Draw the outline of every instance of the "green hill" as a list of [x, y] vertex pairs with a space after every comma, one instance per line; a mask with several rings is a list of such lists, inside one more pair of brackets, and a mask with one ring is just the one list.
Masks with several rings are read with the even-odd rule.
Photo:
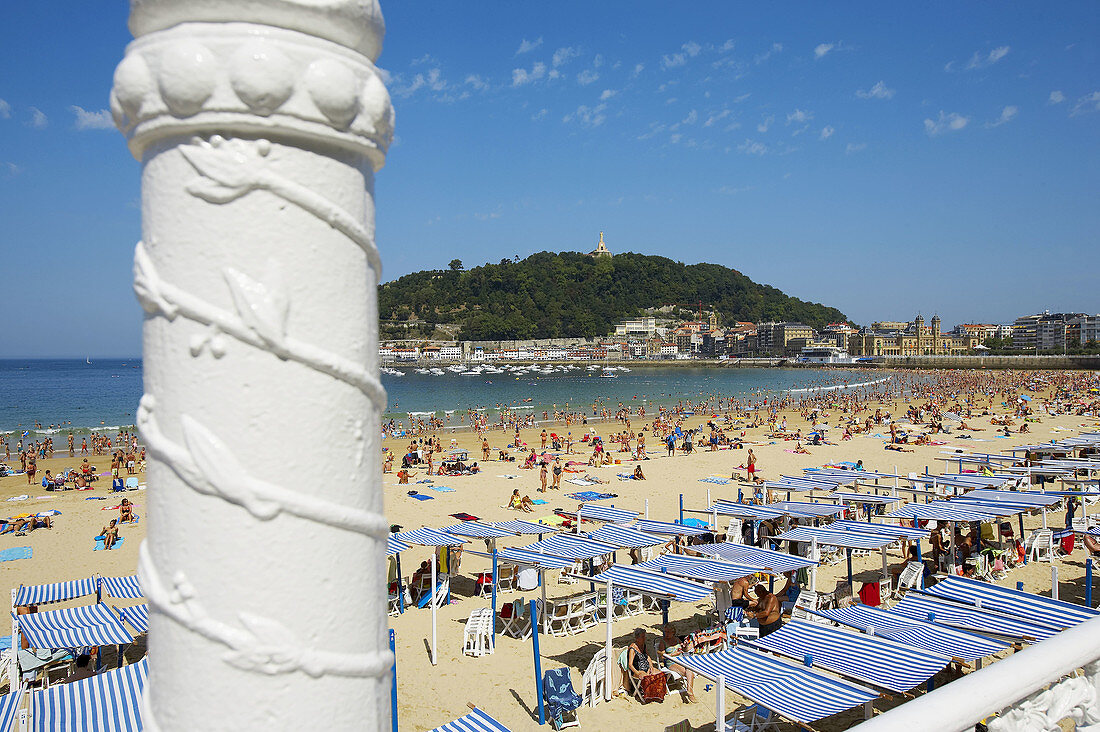
[[505, 260], [464, 271], [457, 259], [450, 270], [424, 271], [410, 274], [379, 286], [379, 305], [383, 338], [408, 334], [431, 335], [436, 323], [457, 325], [461, 339], [480, 340], [605, 336], [619, 320], [641, 314], [645, 308], [684, 303], [686, 309], [701, 300], [704, 310], [715, 309], [725, 325], [738, 321], [798, 321], [817, 327], [847, 319], [839, 310], [788, 296], [776, 288], [754, 282], [740, 272], [715, 264], [686, 265], [664, 257], [627, 253], [596, 259], [581, 254], [540, 252], [517, 262]]

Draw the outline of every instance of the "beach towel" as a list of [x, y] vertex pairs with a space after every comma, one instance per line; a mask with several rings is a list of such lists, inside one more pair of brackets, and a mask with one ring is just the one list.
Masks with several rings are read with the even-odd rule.
[[540, 518], [538, 521], [539, 524], [550, 526], [561, 526], [567, 521], [563, 518], [558, 516], [547, 516], [549, 517]]
[[440, 486], [430, 485], [426, 488], [433, 490], [437, 492], [455, 492], [455, 489], [445, 486]]
[[509, 479], [514, 479], [519, 477], [521, 476], [516, 475], [504, 474], [499, 476], [499, 477]]
[[410, 492], [406, 495], [419, 501], [431, 500], [435, 497], [429, 495], [421, 494], [413, 492]]
[[635, 476], [632, 474], [617, 474], [618, 480], [634, 480]]
[[724, 485], [729, 483], [731, 479], [722, 478], [714, 476], [710, 476], [699, 479], [699, 482], [711, 483]]
[[93, 500], [106, 500], [108, 499], [104, 496], [89, 496], [91, 497], [87, 497], [84, 499], [90, 501]]
[[543, 499], [533, 499], [530, 503], [537, 505], [544, 505], [548, 503], [549, 502]]
[[[95, 547], [93, 551], [105, 550], [105, 543], [103, 537], [95, 537]], [[119, 536], [113, 545], [112, 550], [122, 545], [124, 541], [124, 537]]]
[[429, 479], [424, 479], [416, 481], [416, 484], [429, 484], [433, 483], [433, 480]]
[[[22, 559], [28, 559], [32, 557], [32, 547], [12, 547], [0, 551], [0, 562], [12, 561]], [[10, 648], [10, 641], [7, 647]]]
[[601, 493], [593, 491], [582, 491], [568, 494], [565, 497], [575, 500], [584, 501], [602, 500], [617, 497], [617, 494], [607, 493]]
[[479, 518], [470, 514], [463, 512], [451, 514], [449, 515], [461, 521], [475, 521], [479, 520]]
[[700, 519], [692, 518], [687, 518], [682, 521], [678, 522], [685, 526], [693, 527], [698, 528], [709, 528], [709, 523]]
[[596, 485], [595, 481], [589, 481], [584, 479], [578, 478], [571, 478], [566, 480], [566, 482], [575, 485], [583, 486], [587, 486]]
[[5, 499], [10, 502], [15, 501], [21, 501], [30, 499], [28, 494], [22, 494], [24, 495], [15, 496]]

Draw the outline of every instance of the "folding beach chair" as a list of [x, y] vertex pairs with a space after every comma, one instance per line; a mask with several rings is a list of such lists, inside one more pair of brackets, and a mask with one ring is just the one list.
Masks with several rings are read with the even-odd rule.
[[779, 728], [777, 722], [778, 715], [758, 704], [754, 704], [737, 712], [733, 717], [726, 720], [726, 729], [732, 732], [778, 732]]
[[511, 564], [499, 564], [497, 571], [497, 588], [498, 592], [509, 591], [513, 591], [517, 589], [518, 575], [518, 566]]
[[1038, 561], [1053, 562], [1055, 559], [1055, 543], [1053, 537], [1053, 532], [1049, 529], [1035, 529], [1025, 542], [1025, 551], [1029, 561]]
[[727, 625], [727, 637], [732, 637], [740, 639], [755, 639], [759, 638], [759, 626], [752, 624], [750, 619], [745, 616], [744, 608], [736, 607], [731, 607], [728, 614], [730, 621]]
[[791, 611], [791, 619], [798, 618], [811, 621], [820, 620], [817, 616], [806, 611], [815, 611], [821, 609], [827, 609], [827, 606], [823, 604], [820, 594], [810, 589], [802, 589], [797, 598]]
[[898, 580], [898, 585], [891, 594], [892, 599], [900, 599], [910, 588], [919, 587], [924, 573], [924, 567], [923, 563], [917, 562], [909, 562], [899, 575]]
[[491, 625], [493, 616], [491, 608], [481, 608], [473, 610], [467, 620], [464, 631], [463, 654], [478, 657], [494, 653], [494, 648]]
[[576, 711], [583, 704], [583, 699], [575, 691], [572, 685], [569, 669], [565, 667], [545, 670], [543, 682], [543, 691], [548, 719], [555, 730], [559, 730], [569, 727], [579, 726]]
[[594, 707], [601, 700], [606, 678], [606, 649], [600, 649], [593, 657], [584, 672], [582, 678], [582, 697], [590, 707]]
[[502, 605], [497, 616], [502, 625], [501, 632], [514, 638], [525, 640], [532, 636], [532, 625], [527, 604], [522, 602], [513, 602]]
[[438, 608], [448, 603], [448, 599], [450, 591], [449, 584], [449, 577], [444, 577], [438, 579], [436, 589], [434, 593], [429, 593], [425, 592], [418, 600], [417, 607], [421, 609], [429, 607], [429, 601]]

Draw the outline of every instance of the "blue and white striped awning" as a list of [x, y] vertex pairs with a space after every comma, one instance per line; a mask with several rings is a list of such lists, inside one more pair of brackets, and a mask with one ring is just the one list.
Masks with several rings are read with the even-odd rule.
[[1018, 616], [1023, 619], [1040, 618], [1043, 623], [1064, 629], [1096, 617], [1100, 612], [1091, 608], [991, 584], [968, 578], [952, 575], [925, 591], [929, 594], [971, 604], [976, 606]]
[[555, 534], [539, 542], [523, 547], [527, 551], [554, 555], [574, 560], [583, 560], [614, 553], [618, 547], [572, 534]]
[[28, 642], [31, 648], [42, 649], [58, 649], [131, 643], [133, 638], [107, 604], [94, 604], [16, 616], [21, 634]]
[[888, 515], [894, 518], [913, 518], [917, 519], [956, 522], [986, 521], [993, 517], [988, 513], [965, 507], [961, 504], [957, 505], [948, 501], [935, 501], [927, 504], [909, 503]]
[[134, 606], [116, 608], [124, 621], [134, 628], [137, 634], [148, 632], [148, 604], [141, 604]]
[[611, 581], [614, 586], [625, 587], [646, 594], [665, 597], [684, 602], [692, 602], [713, 596], [713, 589], [709, 586], [698, 584], [670, 574], [642, 569], [637, 566], [614, 565], [594, 577], [598, 581]]
[[859, 533], [853, 530], [831, 530], [827, 527], [799, 526], [773, 537], [773, 539], [809, 543], [815, 540], [820, 544], [852, 549], [869, 550], [876, 550], [897, 542], [894, 537], [888, 536], [873, 532]]
[[951, 504], [969, 510], [973, 510], [985, 512], [997, 517], [1011, 516], [1017, 514], [1033, 510], [1037, 507], [1030, 504], [1013, 503], [1004, 501], [993, 501], [979, 497], [973, 498], [969, 494], [952, 499]]
[[706, 654], [686, 654], [676, 657], [676, 662], [713, 681], [723, 675], [727, 688], [792, 721], [808, 724], [878, 698], [878, 693], [865, 687], [824, 675], [802, 665], [795, 665], [774, 657], [747, 649], [743, 644], [724, 651]]
[[964, 495], [969, 498], [980, 498], [992, 501], [1004, 501], [1016, 504], [1030, 504], [1037, 508], [1058, 503], [1061, 499], [1060, 495], [1021, 491], [1011, 491], [991, 489], [977, 489]]
[[515, 533], [494, 525], [481, 523], [474, 521], [468, 521], [444, 528], [443, 531], [459, 536], [478, 538], [491, 538], [514, 537]]
[[495, 526], [509, 531], [518, 535], [537, 535], [547, 533], [551, 531], [547, 526], [517, 519], [504, 521], [490, 522]]
[[668, 573], [706, 582], [729, 582], [761, 572], [759, 567], [733, 563], [715, 559], [674, 554], [665, 554], [636, 566], [656, 571], [667, 570]]
[[835, 491], [826, 496], [826, 498], [835, 499], [844, 503], [880, 504], [885, 505], [903, 500], [899, 497], [885, 496], [861, 493], [852, 493]]
[[141, 661], [71, 683], [52, 686], [32, 694], [30, 707], [33, 729], [37, 732], [138, 732], [143, 728], [140, 712], [142, 693], [147, 674], [147, 661], [144, 657]]
[[927, 536], [927, 530], [914, 527], [904, 527], [899, 525], [845, 520], [839, 520], [828, 524], [825, 528], [832, 530], [849, 531], [857, 533], [882, 535], [898, 539], [921, 539]]
[[876, 636], [883, 636], [940, 655], [974, 661], [991, 655], [1009, 647], [1008, 643], [977, 634], [930, 623], [896, 613], [864, 605], [823, 610], [819, 614], [833, 621]]
[[38, 605], [64, 601], [77, 598], [97, 594], [97, 581], [95, 577], [56, 583], [20, 587], [16, 595], [14, 606]]
[[391, 556], [402, 552], [411, 548], [411, 546], [399, 540], [391, 533], [387, 538], [387, 556]]
[[10, 732], [13, 726], [16, 717], [24, 694], [26, 690], [26, 686], [22, 686], [9, 693], [0, 698], [0, 732]]
[[801, 661], [808, 655], [812, 657], [812, 664], [898, 693], [908, 691], [934, 675], [952, 661], [949, 657], [931, 653], [886, 638], [854, 633], [818, 623], [792, 619], [779, 629], [750, 644]]
[[615, 523], [627, 523], [636, 520], [638, 516], [637, 512], [626, 511], [612, 507], [595, 504], [583, 504], [578, 511], [578, 518], [582, 519], [608, 522]]
[[741, 544], [726, 543], [690, 546], [690, 549], [705, 555], [717, 557], [736, 563], [759, 567], [774, 573], [782, 573], [796, 570], [801, 568], [815, 566], [817, 562], [803, 557]]
[[1033, 642], [1043, 640], [1056, 634], [1060, 629], [1007, 614], [977, 608], [972, 605], [954, 602], [911, 591], [892, 608], [891, 612], [916, 619], [961, 629]]
[[662, 537], [644, 533], [635, 529], [615, 524], [607, 524], [589, 535], [592, 539], [621, 548], [638, 548], [655, 546], [665, 543], [666, 539]]
[[394, 535], [399, 541], [409, 544], [425, 546], [450, 546], [464, 544], [466, 540], [440, 530], [427, 527], [403, 532]]
[[746, 504], [720, 500], [708, 507], [707, 513], [744, 518], [749, 518], [758, 520], [779, 518], [785, 515], [783, 512], [755, 504]]
[[766, 505], [770, 508], [782, 511], [788, 515], [795, 517], [817, 518], [834, 516], [845, 511], [845, 507], [831, 504], [788, 501], [780, 501]]
[[430, 732], [511, 732], [507, 728], [478, 708], [474, 708], [471, 712], [453, 721], [436, 728]]
[[110, 596], [117, 599], [140, 599], [145, 597], [139, 581], [136, 575], [121, 577], [101, 577], [102, 589]]
[[548, 554], [517, 548], [508, 548], [497, 551], [498, 562], [532, 566], [542, 569], [565, 569], [573, 566], [574, 560]]
[[691, 536], [709, 533], [707, 529], [675, 523], [658, 521], [647, 519], [640, 519], [631, 527], [637, 530], [653, 534], [676, 536]]

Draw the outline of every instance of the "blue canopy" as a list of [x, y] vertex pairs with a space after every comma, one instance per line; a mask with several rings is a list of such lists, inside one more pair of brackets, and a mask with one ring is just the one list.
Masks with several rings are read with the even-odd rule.
[[991, 501], [1003, 501], [1018, 504], [1030, 504], [1037, 508], [1054, 504], [1060, 501], [1060, 495], [1020, 491], [1011, 491], [992, 489], [977, 489], [964, 495], [968, 498], [980, 498]]
[[9, 732], [12, 728], [20, 706], [23, 697], [26, 690], [26, 686], [22, 686], [0, 698], [0, 732]]
[[137, 732], [143, 729], [140, 710], [142, 693], [147, 674], [147, 659], [75, 682], [53, 686], [33, 693], [31, 699], [31, 718], [35, 732]]
[[777, 658], [747, 649], [743, 644], [727, 650], [708, 654], [685, 654], [676, 656], [676, 662], [714, 681], [723, 675], [727, 688], [792, 721], [808, 724], [875, 699], [879, 695], [868, 688], [830, 677], [800, 665], [794, 665]]
[[507, 548], [497, 552], [499, 562], [534, 566], [541, 569], [565, 569], [573, 566], [575, 560], [563, 558], [559, 556], [516, 548]]
[[1015, 615], [1027, 620], [1038, 619], [1045, 624], [1064, 629], [1093, 618], [1100, 614], [1097, 610], [967, 578], [952, 575], [925, 591], [929, 594]]
[[465, 539], [460, 538], [441, 530], [426, 527], [395, 534], [395, 538], [404, 543], [426, 546], [451, 546], [465, 543]]
[[969, 507], [965, 504], [959, 504], [947, 501], [935, 501], [927, 504], [909, 503], [888, 515], [895, 518], [912, 518], [924, 520], [931, 520], [957, 522], [987, 521], [992, 517], [989, 513]]
[[132, 627], [134, 628], [136, 633], [144, 633], [148, 631], [148, 604], [141, 604], [136, 606], [116, 608], [122, 619]]
[[607, 524], [598, 530], [588, 535], [593, 539], [620, 548], [638, 548], [655, 546], [665, 543], [665, 539], [661, 537], [644, 533], [635, 529], [615, 524]]
[[646, 519], [640, 519], [631, 527], [637, 530], [653, 534], [677, 536], [682, 535], [691, 536], [709, 533], [707, 529], [682, 524], [657, 521]]
[[801, 661], [808, 655], [812, 657], [812, 664], [896, 692], [905, 692], [930, 678], [952, 661], [949, 657], [931, 653], [885, 638], [853, 633], [817, 623], [792, 619], [779, 629], [750, 644], [760, 648], [785, 655]]
[[718, 557], [733, 562], [759, 567], [772, 573], [783, 573], [797, 570], [801, 568], [815, 566], [818, 562], [798, 556], [741, 544], [726, 543], [690, 546], [690, 549], [705, 555]]
[[830, 504], [788, 501], [780, 501], [766, 505], [770, 508], [781, 510], [788, 515], [800, 517], [828, 517], [843, 513], [846, 509], [842, 506]]
[[411, 548], [409, 545], [399, 540], [391, 533], [387, 538], [387, 556], [391, 556], [402, 552]]
[[63, 601], [96, 594], [97, 590], [97, 581], [95, 577], [48, 584], [29, 586], [21, 586], [18, 591], [14, 602], [14, 606], [40, 605]]
[[554, 555], [575, 560], [584, 560], [613, 553], [618, 547], [572, 534], [555, 534], [539, 542], [523, 547], [527, 551]]
[[667, 596], [679, 601], [692, 602], [713, 596], [713, 590], [708, 586], [702, 585], [668, 574], [641, 569], [637, 566], [614, 565], [594, 577], [598, 581], [611, 581], [613, 585], [633, 589], [644, 594]]
[[522, 520], [515, 519], [503, 521], [491, 522], [492, 525], [519, 535], [525, 534], [534, 535], [549, 533], [553, 531], [550, 527]]
[[664, 554], [654, 559], [644, 562], [638, 566], [655, 571], [667, 570], [668, 573], [706, 582], [731, 582], [737, 579], [755, 574], [761, 571], [759, 567], [737, 564], [720, 560], [676, 554]]
[[984, 658], [1008, 647], [1008, 643], [991, 639], [987, 637], [915, 619], [896, 613], [864, 605], [823, 610], [819, 614], [835, 622], [878, 636], [887, 637], [936, 654], [972, 661]]
[[892, 608], [891, 612], [920, 620], [971, 631], [1030, 641], [1038, 641], [1051, 637], [1058, 632], [1058, 628], [1022, 619], [1016, 616], [977, 608], [973, 606], [910, 591]]
[[785, 515], [782, 511], [774, 510], [770, 508], [753, 504], [746, 504], [720, 500], [709, 507], [706, 513], [715, 513], [719, 515], [756, 519], [770, 519], [779, 518]]
[[880, 524], [876, 523], [845, 520], [838, 520], [827, 525], [826, 529], [848, 531], [866, 534], [876, 534], [897, 539], [920, 539], [927, 536], [927, 530], [914, 527], [907, 527], [891, 524]]
[[873, 550], [880, 549], [898, 541], [893, 537], [873, 532], [859, 533], [853, 530], [831, 530], [827, 527], [799, 526], [773, 537], [776, 540], [784, 540], [809, 543], [815, 540], [820, 544], [845, 548], [867, 550]]
[[122, 577], [101, 577], [101, 583], [102, 587], [109, 596], [119, 599], [139, 599], [145, 597], [139, 581], [135, 575]]
[[825, 498], [835, 499], [844, 503], [880, 504], [885, 505], [903, 500], [899, 497], [874, 495], [872, 494], [843, 492], [839, 491], [834, 491]]
[[578, 518], [582, 519], [593, 520], [615, 523], [627, 523], [636, 520], [638, 516], [637, 512], [632, 512], [612, 507], [595, 504], [583, 504], [578, 511]]
[[490, 524], [485, 524], [474, 521], [466, 521], [443, 529], [445, 532], [459, 536], [479, 538], [498, 538], [515, 536], [515, 532]]
[[110, 608], [104, 604], [88, 605], [14, 616], [17, 620], [20, 633], [28, 642], [31, 648], [42, 649], [57, 649], [132, 643], [133, 638]]
[[507, 728], [478, 708], [474, 708], [471, 712], [453, 721], [433, 729], [432, 732], [511, 732]]

